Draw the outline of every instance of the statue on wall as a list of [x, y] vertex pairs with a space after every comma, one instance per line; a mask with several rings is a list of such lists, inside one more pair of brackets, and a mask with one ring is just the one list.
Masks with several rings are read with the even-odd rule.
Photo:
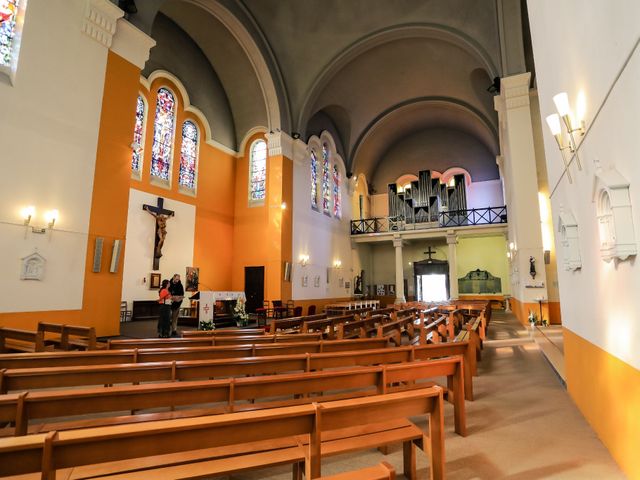
[[35, 252], [30, 255], [21, 259], [22, 260], [21, 275], [21, 280], [43, 280], [46, 261], [39, 253]]
[[363, 291], [362, 290], [363, 280], [364, 274], [364, 270], [361, 270], [361, 273], [354, 278], [354, 295], [362, 295]]
[[530, 264], [530, 274], [533, 280], [534, 279], [535, 280], [536, 275], [537, 275], [535, 263], [535, 259], [532, 255], [529, 260]]

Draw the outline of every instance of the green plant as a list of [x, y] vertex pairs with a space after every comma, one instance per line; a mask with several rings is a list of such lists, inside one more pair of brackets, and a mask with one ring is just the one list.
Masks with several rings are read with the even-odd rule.
[[212, 320], [210, 321], [201, 321], [199, 324], [199, 329], [201, 330], [205, 330], [209, 331], [211, 330], [215, 330], [215, 325], [213, 321]]
[[534, 312], [530, 310], [529, 312], [528, 319], [529, 322], [532, 326], [537, 324], [537, 316]]

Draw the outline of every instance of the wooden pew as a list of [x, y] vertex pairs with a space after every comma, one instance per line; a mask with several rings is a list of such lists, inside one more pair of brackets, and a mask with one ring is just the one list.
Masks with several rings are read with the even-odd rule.
[[[294, 355], [280, 355], [259, 357], [157, 362], [137, 364], [133, 363], [96, 365], [83, 364], [68, 366], [42, 366], [42, 360], [35, 364], [35, 368], [25, 368], [26, 362], [18, 363], [19, 368], [0, 370], [0, 393], [31, 389], [147, 382], [162, 381], [186, 381], [250, 375], [319, 371], [330, 369], [409, 362], [416, 359], [423, 360], [459, 355], [464, 358], [464, 369], [465, 399], [473, 400], [472, 376], [477, 374], [477, 362], [474, 346], [467, 342], [451, 342], [410, 347], [385, 348], [322, 353], [306, 353]], [[386, 339], [378, 339], [377, 342], [386, 344]]]
[[267, 332], [262, 328], [254, 329], [253, 328], [249, 329], [226, 329], [204, 330], [184, 330], [180, 333], [183, 338], [199, 337], [222, 336], [256, 336], [263, 335]]
[[337, 325], [337, 339], [345, 339], [366, 338], [369, 331], [375, 328], [379, 325], [389, 321], [389, 317], [381, 315], [377, 315], [350, 322]]
[[31, 331], [5, 327], [0, 327], [0, 353], [16, 351], [25, 352], [45, 352], [44, 334], [40, 331]]
[[[0, 422], [10, 422], [16, 425], [15, 435], [26, 435], [30, 421], [66, 417], [63, 422], [31, 424], [31, 432], [38, 432], [132, 423], [172, 418], [181, 418], [247, 410], [281, 407], [317, 401], [323, 402], [347, 398], [354, 398], [428, 386], [421, 381], [446, 375], [449, 388], [449, 399], [454, 405], [455, 432], [463, 436], [467, 435], [464, 397], [463, 364], [460, 356], [442, 359], [372, 367], [359, 367], [335, 371], [315, 372], [193, 382], [156, 383], [139, 386], [131, 386], [27, 392], [14, 398], [15, 410], [11, 410], [6, 404]], [[126, 410], [156, 409], [165, 407], [172, 411], [124, 415], [116, 415]], [[73, 419], [69, 417], [88, 415], [93, 418]], [[174, 407], [192, 407], [173, 412]], [[205, 398], [207, 407], [198, 406], [204, 403]]]
[[[323, 403], [185, 419], [157, 421], [140, 424], [94, 428], [32, 435], [20, 438], [0, 439], [0, 476], [18, 475], [41, 472], [44, 479], [54, 479], [57, 470], [73, 468], [73, 478], [99, 478], [106, 474], [110, 479], [123, 478], [113, 474], [122, 473], [129, 479], [204, 477], [230, 473], [241, 470], [281, 464], [300, 465], [303, 461], [306, 479], [321, 478], [321, 457], [367, 449], [402, 442], [404, 453], [404, 474], [411, 479], [416, 479], [415, 446], [422, 448], [430, 457], [432, 479], [444, 479], [444, 441], [443, 390], [437, 386], [410, 391]], [[426, 415], [428, 419], [428, 435], [407, 418]], [[299, 478], [299, 469], [294, 466], [294, 478]]]
[[236, 336], [219, 336], [176, 338], [129, 339], [115, 340], [109, 340], [108, 345], [109, 350], [141, 348], [168, 348], [191, 347], [218, 346], [234, 345], [263, 344], [287, 342], [316, 342], [322, 339], [322, 335], [317, 333], [286, 335], [282, 334], [272, 335]]
[[352, 322], [358, 319], [356, 315], [351, 314], [347, 315], [332, 317], [328, 317], [323, 319], [311, 320], [305, 320], [302, 325], [301, 332], [304, 333], [321, 332], [329, 339], [333, 339], [337, 337], [337, 327], [339, 324]]
[[307, 320], [314, 320], [327, 318], [326, 314], [322, 313], [322, 314], [294, 317], [279, 319], [272, 319], [269, 323], [269, 334], [275, 334], [280, 331], [289, 333], [294, 333], [300, 330], [304, 321]]
[[0, 355], [0, 369], [31, 368], [62, 366], [157, 362], [162, 361], [206, 360], [220, 358], [232, 358], [299, 354], [374, 349], [386, 347], [386, 339], [356, 339], [354, 340], [341, 340], [310, 342], [242, 345], [236, 346], [190, 347], [162, 349], [136, 349], [128, 350], [55, 352], [8, 354]]
[[321, 477], [319, 480], [387, 480], [385, 479], [395, 480], [396, 476], [395, 470], [391, 465], [386, 462], [382, 462], [374, 467], [368, 467], [354, 471], [341, 473], [334, 475]]
[[[77, 349], [84, 350], [95, 350], [99, 348], [104, 348], [105, 344], [98, 344], [94, 327], [79, 326], [42, 322], [38, 322], [38, 331], [42, 331], [45, 337], [45, 344], [50, 344], [62, 350], [73, 350]], [[46, 333], [55, 333], [55, 337], [47, 337]]]

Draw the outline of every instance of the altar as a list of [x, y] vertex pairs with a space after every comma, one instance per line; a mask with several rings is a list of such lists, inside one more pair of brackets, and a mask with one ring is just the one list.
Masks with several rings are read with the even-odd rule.
[[198, 326], [199, 330], [203, 322], [211, 322], [217, 327], [229, 325], [235, 325], [235, 316], [234, 309], [238, 300], [241, 299], [246, 302], [245, 291], [199, 291], [199, 305], [198, 309], [199, 315]]
[[325, 305], [325, 312], [328, 316], [331, 315], [342, 315], [346, 313], [351, 310], [355, 310], [363, 308], [371, 308], [376, 309], [380, 308], [380, 300], [355, 300], [353, 301], [343, 302], [339, 302], [331, 304]]

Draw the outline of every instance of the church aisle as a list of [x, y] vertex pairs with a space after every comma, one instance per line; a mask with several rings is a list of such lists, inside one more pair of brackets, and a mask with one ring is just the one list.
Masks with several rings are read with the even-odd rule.
[[[453, 408], [448, 404], [446, 408], [446, 478], [452, 480], [493, 480], [498, 479], [521, 480], [556, 479], [569, 480], [622, 479], [626, 478], [605, 448], [575, 406], [553, 370], [529, 335], [512, 314], [494, 313], [482, 359], [479, 365], [479, 377], [474, 378], [475, 402], [467, 402], [468, 437], [462, 438], [453, 432]], [[394, 445], [391, 454], [386, 457], [376, 451], [330, 458], [323, 462], [323, 474], [327, 475], [373, 465], [385, 460], [392, 464], [398, 473], [402, 471], [402, 448]], [[289, 466], [234, 475], [233, 480], [286, 480], [291, 475]], [[426, 457], [420, 451], [417, 457], [419, 478], [429, 478]]]

